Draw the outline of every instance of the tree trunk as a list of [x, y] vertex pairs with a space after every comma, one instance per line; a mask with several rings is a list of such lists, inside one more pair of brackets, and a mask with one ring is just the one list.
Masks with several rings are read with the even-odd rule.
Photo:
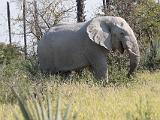
[[85, 20], [84, 10], [85, 6], [84, 1], [86, 0], [76, 0], [77, 4], [77, 22], [84, 22]]
[[103, 4], [104, 14], [107, 15], [109, 14], [110, 10], [109, 3], [110, 5], [110, 0], [103, 0]]
[[34, 0], [34, 24], [35, 34], [37, 38], [37, 41], [40, 40], [41, 36], [42, 38], [42, 33], [40, 28], [39, 25], [38, 13], [37, 8], [37, 4], [36, 0]]
[[106, 2], [107, 1], [103, 0], [103, 9], [105, 16], [107, 13], [106, 14], [107, 11], [106, 6]]

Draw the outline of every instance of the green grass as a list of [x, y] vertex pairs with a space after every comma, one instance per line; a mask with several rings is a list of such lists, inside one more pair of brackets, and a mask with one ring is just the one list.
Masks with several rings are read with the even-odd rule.
[[[138, 77], [134, 80], [138, 82], [130, 82], [116, 86], [115, 84], [110, 84], [105, 87], [98, 85], [93, 84], [91, 76], [87, 76], [91, 83], [81, 82], [78, 81], [76, 82], [59, 83], [54, 81], [56, 79], [63, 79], [57, 76], [53, 77], [45, 78], [45, 80], [40, 79], [35, 81], [27, 80], [31, 79], [24, 75], [11, 76], [12, 80], [8, 80], [7, 84], [18, 82], [14, 85], [17, 90], [23, 94], [27, 94], [26, 90], [33, 94], [36, 91], [40, 96], [44, 103], [44, 106], [47, 102], [45, 95], [48, 88], [49, 93], [52, 100], [52, 106], [53, 113], [56, 113], [56, 100], [59, 93], [61, 97], [62, 115], [66, 109], [66, 105], [71, 104], [72, 108], [70, 114], [70, 118], [76, 113], [78, 112], [78, 120], [160, 120], [160, 73], [159, 71], [152, 73], [144, 71], [137, 74]], [[14, 113], [22, 119], [23, 118], [19, 108], [18, 104], [14, 98], [15, 98], [12, 93], [7, 86], [8, 85], [3, 85], [3, 90], [7, 89], [8, 91], [7, 93], [3, 91], [0, 93], [5, 93], [8, 98], [2, 100], [0, 104], [0, 119], [5, 120], [15, 120]], [[82, 80], [84, 77], [77, 77], [73, 76], [77, 79]], [[12, 97], [13, 101], [9, 101]], [[6, 100], [6, 102], [3, 101]], [[2, 85], [1, 88], [2, 90]]]

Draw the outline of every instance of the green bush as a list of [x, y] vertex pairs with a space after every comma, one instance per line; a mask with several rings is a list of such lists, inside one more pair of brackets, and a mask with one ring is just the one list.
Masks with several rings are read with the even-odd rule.
[[160, 69], [160, 39], [158, 40], [154, 40], [153, 43], [153, 48], [151, 48], [149, 47], [146, 51], [146, 53], [143, 59], [143, 64], [144, 68], [149, 69], [151, 71], [158, 69]]
[[125, 83], [127, 83], [133, 81], [133, 77], [129, 78], [127, 77], [128, 71], [129, 67], [128, 69], [129, 61], [127, 53], [124, 53], [124, 55], [119, 54], [121, 53], [115, 52], [117, 53], [113, 53], [108, 55], [109, 73], [108, 72], [109, 76], [109, 82], [114, 84], [119, 85]]
[[39, 75], [40, 72], [39, 65], [37, 58], [33, 56], [30, 57], [21, 63], [22, 65], [22, 70], [23, 70], [29, 73], [30, 75], [35, 76]]
[[9, 45], [1, 43], [0, 44], [0, 64], [3, 64], [5, 62], [7, 64], [11, 63], [12, 58], [13, 59], [16, 59], [21, 56], [20, 47], [18, 47], [15, 45]]
[[2, 64], [0, 68], [0, 89], [1, 93], [0, 98], [0, 103], [14, 103], [15, 101], [15, 96], [12, 92], [10, 88], [11, 86], [15, 86], [17, 89], [22, 91], [22, 93], [25, 93], [27, 89], [31, 89], [30, 82], [29, 78], [24, 70], [21, 69], [22, 65], [21, 62], [23, 61], [22, 59], [18, 59], [16, 60], [12, 59], [10, 64]]
[[142, 67], [146, 68], [151, 70], [159, 68], [158, 51], [159, 53], [159, 44], [160, 38], [159, 40], [160, 32], [160, 17], [159, 19], [160, 13], [160, 4], [156, 3], [155, 0], [142, 0], [140, 1], [139, 1], [134, 10], [132, 13], [133, 18], [137, 18], [132, 20], [132, 25], [137, 36], [138, 41], [139, 43], [141, 54], [141, 61]]

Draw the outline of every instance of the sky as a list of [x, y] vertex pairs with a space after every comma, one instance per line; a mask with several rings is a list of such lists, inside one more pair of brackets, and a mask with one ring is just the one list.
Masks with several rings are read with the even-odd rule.
[[[18, 12], [17, 13], [18, 9], [15, 3], [11, 1], [13, 1], [13, 0], [0, 0], [0, 42], [3, 42], [8, 43], [9, 39], [8, 41], [8, 28], [7, 24], [8, 26], [7, 19], [7, 1], [10, 3], [11, 17], [11, 18], [15, 18], [13, 17], [17, 16]], [[99, 7], [102, 3], [101, 4], [99, 0], [87, 0], [85, 1], [86, 7], [85, 5], [85, 10], [87, 14], [86, 19], [89, 20], [93, 15], [93, 13], [97, 7]], [[20, 42], [22, 38], [17, 36], [12, 36], [13, 42], [17, 42], [16, 43]], [[12, 32], [14, 32], [14, 29], [12, 29]]]

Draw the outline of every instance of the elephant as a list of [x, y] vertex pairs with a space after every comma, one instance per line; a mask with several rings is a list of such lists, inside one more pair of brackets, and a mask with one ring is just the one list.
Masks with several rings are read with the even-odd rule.
[[89, 66], [93, 72], [96, 79], [104, 79], [108, 80], [108, 68], [106, 55], [111, 52], [118, 51], [123, 54], [125, 49], [129, 55], [130, 63], [128, 74], [129, 76], [133, 74], [136, 70], [140, 60], [140, 53], [138, 44], [135, 35], [133, 31], [129, 25], [124, 19], [120, 17], [108, 16], [102, 16], [94, 18], [89, 21], [80, 23], [68, 24], [61, 25], [55, 26], [51, 28], [44, 34], [39, 42], [38, 41], [37, 53], [40, 65], [40, 69], [44, 72], [51, 73], [65, 72], [74, 70], [78, 70]]

